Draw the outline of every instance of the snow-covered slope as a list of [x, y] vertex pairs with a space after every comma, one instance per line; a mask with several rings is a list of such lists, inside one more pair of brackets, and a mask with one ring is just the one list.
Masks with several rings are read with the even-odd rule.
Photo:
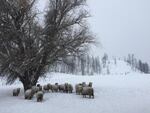
[[131, 65], [130, 65], [126, 62], [123, 60], [119, 59], [117, 60], [111, 60], [107, 61], [107, 63], [105, 67], [102, 67], [102, 74], [106, 74], [117, 75], [121, 75], [119, 74], [124, 75], [122, 74], [126, 75], [130, 73], [140, 73], [140, 71], [133, 69], [132, 69]]
[[89, 99], [81, 98], [83, 97], [75, 94], [75, 93], [71, 94], [59, 93], [46, 93], [44, 96], [44, 100], [42, 103], [38, 103], [37, 104], [35, 96], [32, 100], [25, 100], [24, 97], [23, 93], [23, 89], [22, 88], [21, 94], [17, 97], [13, 97], [12, 94], [12, 89], [18, 87], [22, 87], [22, 85], [18, 82], [17, 81], [15, 85], [8, 86], [2, 85], [0, 85], [0, 113], [150, 113], [150, 75], [134, 74], [111, 76], [102, 76], [104, 75], [98, 76], [82, 76], [78, 75], [78, 76], [64, 74], [54, 73], [50, 73], [52, 74], [48, 74], [48, 75], [45, 79], [41, 78], [39, 82], [42, 84], [50, 83], [54, 83], [56, 82], [61, 83], [68, 82], [73, 84], [74, 85], [77, 83], [85, 81], [86, 82], [92, 81], [95, 93], [95, 99]]

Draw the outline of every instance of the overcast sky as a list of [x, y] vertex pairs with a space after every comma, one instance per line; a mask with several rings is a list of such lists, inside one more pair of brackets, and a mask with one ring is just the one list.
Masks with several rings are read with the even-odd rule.
[[[89, 20], [92, 31], [97, 35], [98, 39], [101, 43], [104, 50], [108, 53], [114, 56], [125, 56], [129, 53], [134, 53], [137, 57], [149, 62], [150, 64], [150, 0], [88, 0], [89, 9], [92, 16]], [[46, 1], [47, 0], [41, 0], [40, 4], [39, 5], [42, 10], [45, 5]], [[101, 50], [102, 49], [97, 50], [100, 52]]]

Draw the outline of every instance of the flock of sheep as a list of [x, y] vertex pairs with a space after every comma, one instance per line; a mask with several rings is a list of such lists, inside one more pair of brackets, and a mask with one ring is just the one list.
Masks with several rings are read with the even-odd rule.
[[[52, 91], [50, 92], [58, 92], [69, 93], [73, 93], [73, 87], [72, 85], [67, 83], [59, 85], [58, 83], [54, 83], [56, 84], [51, 85], [53, 84], [49, 84], [42, 86], [39, 84], [36, 85], [38, 86], [33, 86], [32, 88], [25, 91], [24, 95], [25, 99], [31, 100], [34, 96], [35, 94], [37, 101], [38, 102], [44, 101], [43, 100], [44, 93]], [[77, 95], [83, 95], [83, 98], [86, 98], [87, 94], [88, 95], [90, 99], [91, 97], [94, 98], [94, 90], [92, 86], [92, 82], [89, 82], [89, 84], [87, 84], [84, 82], [80, 83], [75, 85], [75, 90]], [[18, 96], [20, 92], [21, 89], [19, 88], [15, 88], [17, 89], [13, 89], [13, 96]]]

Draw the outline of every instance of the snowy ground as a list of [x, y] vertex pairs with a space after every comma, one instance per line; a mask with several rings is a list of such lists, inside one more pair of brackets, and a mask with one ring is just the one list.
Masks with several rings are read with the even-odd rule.
[[18, 82], [17, 82], [13, 85], [9, 86], [5, 86], [3, 82], [3, 80], [1, 80], [0, 89], [0, 113], [150, 113], [150, 75], [143, 75], [132, 73], [134, 74], [122, 75], [109, 75], [101, 76], [103, 75], [91, 76], [78, 76], [59, 74], [53, 74], [49, 75], [46, 79], [42, 79], [41, 78], [40, 83], [44, 84], [49, 83], [54, 83], [56, 82], [61, 83], [68, 82], [73, 84], [74, 85], [77, 83], [85, 81], [87, 82], [92, 81], [94, 85], [95, 93], [95, 99], [83, 99], [82, 96], [76, 95], [75, 93], [71, 94], [57, 93], [46, 93], [44, 96], [44, 101], [41, 103], [37, 103], [35, 97], [34, 99], [30, 101], [28, 100], [24, 100], [23, 91], [22, 89], [20, 96], [19, 94], [19, 97], [13, 97], [12, 94], [12, 89], [18, 87], [22, 87], [22, 85]]

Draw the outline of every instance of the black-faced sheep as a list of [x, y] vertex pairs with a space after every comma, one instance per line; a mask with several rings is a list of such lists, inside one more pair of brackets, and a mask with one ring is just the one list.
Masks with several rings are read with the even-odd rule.
[[32, 86], [32, 90], [34, 94], [38, 92], [39, 91], [39, 87], [35, 86]]
[[84, 87], [88, 86], [86, 84], [86, 82], [82, 82], [82, 86]]
[[58, 83], [55, 83], [55, 85], [58, 85]]
[[48, 85], [44, 85], [43, 88], [44, 91], [49, 91], [49, 89]]
[[82, 90], [83, 88], [82, 84], [78, 84], [75, 86], [76, 92], [76, 94], [80, 94], [78, 95], [82, 94]]
[[13, 90], [13, 96], [18, 96], [20, 92], [20, 88], [17, 88]]
[[57, 84], [53, 85], [52, 86], [52, 92], [58, 92], [59, 88], [59, 85]]
[[68, 93], [68, 83], [65, 83], [64, 86], [65, 86], [64, 91], [66, 93]]
[[39, 89], [39, 91], [42, 91], [42, 86], [39, 84], [37, 84], [37, 86]]
[[32, 99], [34, 95], [34, 91], [31, 89], [29, 89], [25, 91], [25, 99], [31, 100]]
[[49, 82], [49, 84], [47, 84], [47, 88], [52, 91], [52, 86]]
[[38, 91], [36, 95], [37, 101], [38, 102], [42, 102], [43, 100], [43, 95], [44, 95], [43, 91]]
[[38, 84], [37, 83], [37, 87], [40, 87], [42, 85]]
[[84, 96], [86, 99], [86, 95], [88, 95], [90, 99], [92, 96], [94, 99], [94, 89], [91, 87], [83, 87], [82, 94], [84, 99]]
[[39, 86], [39, 91], [42, 91], [42, 86]]
[[73, 91], [73, 86], [70, 84], [68, 84], [67, 87], [68, 93], [72, 93]]
[[66, 85], [62, 84], [60, 85], [59, 86], [59, 91], [61, 92], [65, 92], [65, 86]]
[[89, 85], [87, 86], [92, 87], [92, 82], [89, 82]]

